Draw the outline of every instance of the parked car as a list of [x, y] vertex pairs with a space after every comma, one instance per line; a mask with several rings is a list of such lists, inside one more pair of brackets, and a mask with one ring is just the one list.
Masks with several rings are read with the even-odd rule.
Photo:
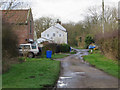
[[32, 44], [30, 43], [26, 43], [28, 44], [20, 44], [19, 49], [20, 56], [21, 55], [23, 55], [23, 53], [26, 53], [29, 58], [33, 58], [35, 56], [39, 54], [39, 49], [37, 44], [36, 43]]

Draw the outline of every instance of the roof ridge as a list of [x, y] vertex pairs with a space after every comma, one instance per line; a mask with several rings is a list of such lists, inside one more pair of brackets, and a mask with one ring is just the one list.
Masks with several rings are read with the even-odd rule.
[[61, 26], [61, 27], [65, 29], [63, 26], [58, 23], [54, 25], [55, 27], [65, 32], [67, 31], [62, 29], [61, 28], [56, 26], [57, 24]]

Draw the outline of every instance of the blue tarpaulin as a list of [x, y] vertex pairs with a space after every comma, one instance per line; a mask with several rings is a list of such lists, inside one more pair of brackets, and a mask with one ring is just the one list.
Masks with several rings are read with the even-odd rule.
[[89, 49], [91, 49], [95, 48], [95, 46], [89, 45]]

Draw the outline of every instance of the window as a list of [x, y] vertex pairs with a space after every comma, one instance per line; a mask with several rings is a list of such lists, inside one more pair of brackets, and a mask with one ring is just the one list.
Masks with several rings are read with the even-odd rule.
[[53, 33], [54, 38], [55, 37], [55, 33]]
[[59, 34], [59, 37], [61, 37], [61, 34]]
[[24, 49], [30, 49], [30, 45], [26, 45], [25, 44]]
[[47, 37], [49, 37], [49, 34], [47, 34]]
[[23, 49], [21, 48], [26, 49], [30, 49], [30, 45], [20, 45], [19, 49]]
[[36, 46], [32, 46], [32, 49], [36, 49]]

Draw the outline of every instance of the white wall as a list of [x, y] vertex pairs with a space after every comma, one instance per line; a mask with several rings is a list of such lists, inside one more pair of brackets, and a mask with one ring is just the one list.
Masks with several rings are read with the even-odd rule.
[[34, 40], [37, 41], [37, 35], [35, 29], [34, 32]]
[[[48, 29], [41, 33], [41, 37], [48, 38], [46, 39], [51, 39], [56, 43], [60, 43], [58, 44], [65, 43], [67, 44], [67, 32], [66, 32], [54, 27], [53, 25], [52, 27], [48, 28]], [[55, 36], [53, 36], [53, 33], [55, 33]]]

